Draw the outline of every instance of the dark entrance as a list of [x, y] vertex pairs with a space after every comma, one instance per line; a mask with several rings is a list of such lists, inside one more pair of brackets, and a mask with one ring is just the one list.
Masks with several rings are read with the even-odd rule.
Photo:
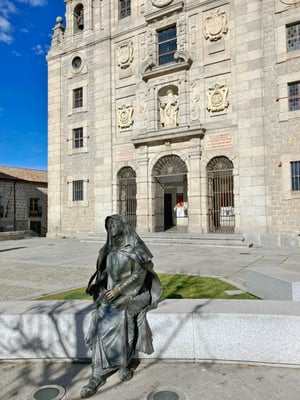
[[165, 193], [164, 196], [164, 230], [166, 230], [170, 228], [174, 225], [173, 220], [172, 198], [172, 194], [168, 193]]
[[[153, 169], [153, 174], [155, 210], [155, 231], [162, 231], [167, 230], [175, 226], [179, 226], [187, 228], [188, 224], [188, 215], [187, 210], [188, 206], [187, 193], [187, 170], [186, 165], [182, 159], [175, 155], [163, 156], [156, 164]], [[179, 200], [181, 200], [179, 205]]]
[[41, 235], [41, 221], [32, 221], [31, 219], [30, 224], [30, 230], [36, 233], [36, 234]]

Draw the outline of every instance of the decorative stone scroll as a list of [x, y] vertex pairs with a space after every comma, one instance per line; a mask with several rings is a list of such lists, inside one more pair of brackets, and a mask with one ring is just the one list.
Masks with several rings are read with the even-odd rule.
[[208, 101], [207, 110], [213, 112], [217, 112], [222, 111], [229, 106], [229, 103], [227, 98], [228, 96], [228, 86], [224, 85], [215, 84], [214, 86], [209, 88], [207, 91], [207, 99]]
[[117, 46], [117, 58], [118, 66], [123, 69], [129, 67], [133, 60], [133, 43], [130, 41], [125, 41], [123, 42]]
[[122, 128], [126, 128], [130, 127], [133, 123], [132, 114], [133, 116], [133, 107], [131, 106], [122, 105], [122, 106], [118, 108], [117, 117], [118, 127]]
[[293, 5], [297, 3], [298, 2], [300, 1], [298, 0], [280, 0], [281, 3], [285, 5]]
[[174, 1], [172, 0], [152, 0], [153, 7], [154, 6], [159, 8], [164, 7], [172, 3]]
[[216, 9], [218, 10], [212, 12], [211, 15], [206, 18], [204, 24], [204, 34], [205, 38], [210, 40], [211, 41], [216, 41], [220, 39], [228, 32], [228, 28], [227, 17], [225, 11], [221, 11], [220, 9]]

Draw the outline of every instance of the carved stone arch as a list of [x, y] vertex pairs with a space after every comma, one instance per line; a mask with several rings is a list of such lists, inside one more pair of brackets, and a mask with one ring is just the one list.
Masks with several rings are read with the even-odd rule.
[[133, 168], [127, 166], [120, 169], [117, 174], [118, 190], [118, 210], [119, 214], [126, 217], [131, 225], [135, 228], [136, 226], [136, 197], [137, 193], [136, 180], [136, 173]]
[[234, 194], [234, 183], [233, 170], [234, 166], [232, 161], [228, 158], [224, 156], [217, 156], [210, 160], [206, 167], [207, 171], [207, 177], [208, 221], [209, 231], [218, 233], [233, 233], [235, 228]]
[[179, 156], [175, 155], [168, 155], [160, 158], [156, 163], [153, 168], [153, 176], [167, 175], [174, 174], [186, 174], [188, 171], [185, 163]]
[[234, 166], [231, 160], [225, 156], [217, 156], [210, 160], [208, 164], [207, 165], [207, 171], [217, 171], [232, 170]]

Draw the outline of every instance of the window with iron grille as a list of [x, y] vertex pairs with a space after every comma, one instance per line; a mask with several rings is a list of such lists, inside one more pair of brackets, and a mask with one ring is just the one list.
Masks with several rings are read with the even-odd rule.
[[297, 23], [289, 25], [286, 26], [286, 33], [287, 47], [287, 51], [291, 51], [300, 49], [300, 22]]
[[82, 148], [83, 146], [83, 128], [81, 127], [79, 128], [73, 129], [73, 148]]
[[300, 82], [296, 82], [292, 83], [289, 83], [288, 86], [288, 107], [289, 111], [293, 111], [300, 110]]
[[174, 62], [174, 55], [177, 50], [176, 26], [172, 26], [168, 28], [160, 31], [158, 31], [158, 64], [161, 65], [169, 63]]
[[291, 169], [291, 187], [292, 191], [299, 191], [300, 189], [300, 161], [293, 161], [290, 163]]
[[120, 0], [119, 3], [119, 15], [120, 19], [131, 15], [131, 0]]
[[84, 197], [83, 192], [83, 180], [76, 180], [72, 182], [73, 186], [73, 201], [83, 201]]
[[79, 108], [83, 106], [83, 88], [81, 87], [73, 90], [73, 108]]

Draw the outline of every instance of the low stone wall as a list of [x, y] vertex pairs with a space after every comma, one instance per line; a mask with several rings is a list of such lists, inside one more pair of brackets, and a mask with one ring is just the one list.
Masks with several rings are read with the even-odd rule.
[[[286, 365], [300, 365], [300, 342], [298, 338], [300, 330], [300, 309], [297, 303], [285, 301], [217, 300], [168, 300], [160, 303], [159, 308], [148, 313], [148, 319], [153, 332], [155, 352], [150, 356], [140, 354], [140, 358], [157, 359], [172, 359], [279, 364]], [[63, 359], [84, 360], [90, 357], [84, 341], [89, 322], [89, 316], [92, 306], [90, 301], [40, 301], [24, 302], [1, 302], [0, 307], [0, 324], [1, 328], [0, 359]]]

